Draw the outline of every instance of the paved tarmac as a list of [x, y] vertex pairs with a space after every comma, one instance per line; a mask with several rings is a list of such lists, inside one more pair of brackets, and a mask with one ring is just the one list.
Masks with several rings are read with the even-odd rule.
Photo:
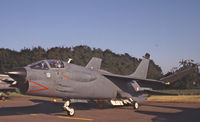
[[100, 109], [97, 104], [91, 103], [73, 103], [76, 113], [74, 117], [70, 117], [66, 116], [66, 112], [62, 110], [63, 102], [59, 99], [55, 104], [50, 98], [34, 97], [19, 97], [13, 97], [6, 101], [0, 101], [0, 122], [78, 122], [82, 122], [86, 121], [93, 122], [147, 122], [200, 122], [200, 104], [196, 103], [162, 103], [148, 102], [144, 102], [138, 111], [133, 111], [132, 106], [118, 107], [113, 107], [107, 106]]

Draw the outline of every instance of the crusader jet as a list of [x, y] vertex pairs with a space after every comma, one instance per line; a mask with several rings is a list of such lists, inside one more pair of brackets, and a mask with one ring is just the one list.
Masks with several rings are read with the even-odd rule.
[[15, 92], [15, 88], [14, 87], [10, 87], [10, 84], [9, 84], [4, 81], [11, 82], [12, 82], [13, 86], [16, 82], [14, 80], [7, 75], [0, 74], [0, 100], [5, 100], [5, 99], [9, 94], [9, 92]]
[[110, 101], [111, 105], [123, 105], [128, 104], [132, 105], [134, 109], [139, 109], [139, 103], [145, 100], [149, 96], [143, 92], [147, 91], [151, 91], [151, 88], [140, 87], [139, 83], [145, 82], [151, 84], [151, 83], [168, 84], [167, 79], [162, 79], [163, 81], [148, 79], [146, 79], [150, 60], [150, 55], [147, 53], [143, 58], [135, 72], [127, 76], [114, 74], [100, 69], [102, 59], [93, 57], [85, 67], [76, 65], [74, 64], [52, 59], [44, 60], [28, 65], [24, 67], [16, 68], [6, 73], [18, 83], [12, 85], [11, 83], [10, 87], [16, 87], [16, 91], [25, 94], [31, 95], [46, 96], [58, 98], [62, 98], [65, 102], [63, 107], [67, 112], [68, 116], [73, 116], [75, 112], [73, 108], [70, 105], [72, 99], [100, 100], [99, 99]]

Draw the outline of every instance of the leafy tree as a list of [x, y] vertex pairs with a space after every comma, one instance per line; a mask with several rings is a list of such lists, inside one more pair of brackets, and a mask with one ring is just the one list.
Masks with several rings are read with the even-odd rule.
[[171, 88], [180, 89], [191, 89], [196, 87], [200, 85], [200, 75], [199, 73], [197, 64], [195, 64], [193, 60], [183, 60], [179, 62], [180, 66], [179, 68], [175, 68], [176, 70], [172, 72], [168, 73], [169, 74], [174, 74], [174, 73], [182, 71], [189, 68], [193, 68], [194, 69], [193, 72], [191, 72], [186, 76], [176, 82], [173, 83]]
[[[66, 61], [67, 61], [69, 57], [73, 59], [73, 63], [76, 64], [84, 66], [87, 64], [92, 57], [97, 57], [102, 58], [102, 69], [115, 73], [119, 74], [128, 75], [134, 72], [138, 65], [141, 60], [131, 56], [127, 53], [123, 54], [116, 54], [110, 50], [108, 49], [104, 50], [104, 51], [99, 48], [95, 48], [91, 49], [90, 47], [83, 45], [79, 45], [81, 46], [71, 47], [54, 47], [46, 50], [40, 46], [32, 48], [33, 49], [25, 48], [23, 49], [18, 52], [13, 50], [1, 48], [0, 51], [0, 73], [2, 73], [9, 69], [16, 67], [26, 66], [26, 65], [34, 62], [37, 61], [45, 59], [58, 59]], [[157, 79], [162, 76], [162, 71], [158, 65], [154, 64], [153, 60], [152, 62], [151, 60], [148, 77], [151, 78], [155, 78]]]
[[43, 48], [39, 46], [40, 47], [34, 47], [31, 52], [32, 56], [31, 54], [32, 58], [32, 62], [34, 62], [40, 60], [44, 60], [46, 57], [46, 52], [44, 48], [43, 50]]

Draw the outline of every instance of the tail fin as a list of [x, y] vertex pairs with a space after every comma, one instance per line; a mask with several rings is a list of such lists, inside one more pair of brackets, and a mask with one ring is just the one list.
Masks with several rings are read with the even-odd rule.
[[95, 69], [97, 70], [100, 69], [101, 65], [102, 59], [94, 57], [93, 57], [86, 66], [86, 68]]
[[146, 53], [144, 57], [143, 55], [143, 58], [139, 65], [135, 71], [135, 72], [128, 76], [130, 76], [131, 77], [143, 79], [146, 79], [149, 65], [150, 59], [149, 61], [150, 55], [151, 54]]

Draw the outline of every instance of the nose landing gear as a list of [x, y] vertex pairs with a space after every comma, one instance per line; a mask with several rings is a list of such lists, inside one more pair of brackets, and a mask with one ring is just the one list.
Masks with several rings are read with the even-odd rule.
[[67, 100], [64, 104], [63, 108], [65, 108], [63, 109], [68, 112], [66, 113], [70, 116], [74, 116], [75, 112], [74, 108], [70, 107], [70, 100]]

